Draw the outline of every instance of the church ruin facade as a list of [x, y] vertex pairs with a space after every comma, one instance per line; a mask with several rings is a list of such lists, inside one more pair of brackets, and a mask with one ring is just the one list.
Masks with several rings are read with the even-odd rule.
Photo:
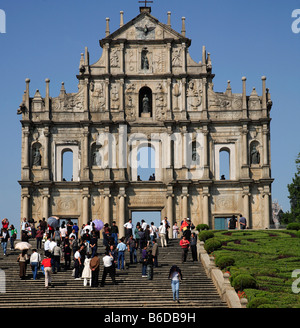
[[[262, 76], [262, 93], [260, 97], [254, 88], [250, 95], [246, 95], [246, 78], [242, 78], [242, 94], [233, 94], [229, 81], [225, 92], [214, 92], [211, 56], [203, 46], [202, 59], [198, 64], [191, 58], [188, 50], [192, 41], [186, 37], [185, 18], [182, 19], [182, 29], [180, 33], [171, 28], [170, 12], [165, 25], [151, 15], [151, 7], [141, 7], [139, 15], [124, 25], [122, 11], [119, 29], [110, 34], [108, 18], [106, 28], [106, 36], [99, 42], [104, 51], [96, 63], [90, 64], [88, 48], [81, 56], [78, 74], [78, 93], [67, 93], [63, 83], [58, 97], [50, 97], [50, 81], [46, 79], [45, 98], [37, 91], [30, 97], [30, 80], [26, 79], [26, 89], [17, 114], [21, 115], [22, 135], [21, 213], [21, 217], [40, 219], [55, 215], [63, 219], [76, 218], [80, 226], [90, 220], [101, 219], [107, 224], [115, 220], [120, 229], [120, 234], [124, 234], [123, 226], [132, 216], [133, 211], [160, 211], [162, 219], [166, 216], [171, 224], [186, 217], [190, 218], [195, 225], [203, 223], [214, 229], [226, 228], [226, 218], [242, 213], [247, 219], [249, 227], [255, 229], [269, 228], [271, 213], [271, 198], [270, 113], [272, 102], [266, 84], [266, 78]], [[153, 154], [154, 179], [141, 179], [139, 172], [139, 158], [141, 148], [149, 148]], [[68, 181], [63, 177], [64, 155], [69, 152], [72, 157], [72, 178]], [[221, 158], [224, 153], [227, 157], [228, 173], [224, 176]]]

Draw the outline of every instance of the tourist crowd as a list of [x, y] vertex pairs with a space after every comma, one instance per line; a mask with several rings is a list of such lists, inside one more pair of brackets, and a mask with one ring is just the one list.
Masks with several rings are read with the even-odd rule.
[[[134, 226], [131, 219], [124, 225], [125, 231], [125, 236], [120, 237], [118, 227], [114, 220], [111, 226], [106, 223], [101, 231], [96, 231], [93, 221], [80, 227], [70, 219], [66, 222], [64, 221], [56, 228], [50, 227], [45, 219], [39, 221], [36, 228], [34, 222], [28, 222], [24, 217], [21, 227], [21, 240], [28, 243], [33, 237], [36, 241], [36, 247], [31, 250], [24, 249], [18, 257], [21, 279], [25, 279], [26, 275], [27, 265], [31, 267], [33, 280], [38, 279], [38, 270], [42, 271], [45, 277], [45, 288], [52, 286], [52, 275], [62, 270], [70, 270], [74, 279], [83, 281], [84, 286], [98, 287], [99, 283], [100, 262], [99, 253], [99, 243], [102, 242], [104, 247], [103, 270], [100, 286], [104, 286], [107, 275], [111, 277], [113, 283], [116, 284], [117, 270], [123, 270], [131, 264], [141, 263], [142, 278], [146, 276], [149, 280], [153, 280], [153, 268], [158, 267], [159, 247], [159, 240], [161, 247], [168, 247], [169, 241], [169, 232], [171, 228], [173, 239], [177, 239], [181, 236], [179, 242], [182, 249], [182, 262], [186, 262], [188, 252], [190, 248], [193, 261], [197, 261], [197, 235], [191, 231], [195, 228], [189, 219], [183, 219], [179, 226], [175, 222], [172, 228], [166, 216], [157, 228], [153, 222], [147, 224], [143, 219]], [[9, 226], [8, 219], [3, 219], [0, 237], [4, 253], [7, 256], [5, 242], [11, 241], [11, 247], [13, 251], [17, 233], [13, 226]], [[179, 267], [176, 274], [169, 272], [175, 299], [178, 292], [177, 285], [182, 274]], [[125, 252], [129, 252], [129, 263], [125, 264]], [[102, 236], [100, 241], [100, 232]]]

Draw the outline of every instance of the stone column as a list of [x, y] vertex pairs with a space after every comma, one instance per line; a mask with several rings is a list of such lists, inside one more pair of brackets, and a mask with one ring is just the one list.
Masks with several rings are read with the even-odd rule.
[[29, 201], [30, 195], [28, 194], [23, 194], [22, 196], [23, 200], [23, 204], [22, 215], [23, 219], [24, 217], [28, 219], [29, 217]]
[[242, 134], [242, 174], [242, 178], [249, 178], [249, 174], [248, 157], [248, 129], [247, 125], [244, 125], [241, 132]]
[[84, 224], [87, 224], [89, 220], [88, 221], [89, 215], [88, 216], [89, 211], [89, 205], [88, 207], [89, 199], [89, 195], [83, 195], [83, 201], [82, 218], [82, 222], [80, 223]]
[[88, 126], [86, 126], [84, 127], [83, 136], [83, 180], [89, 180], [89, 130]]
[[208, 131], [207, 127], [204, 127], [202, 131], [203, 135], [203, 149], [204, 147], [203, 154], [203, 167], [204, 165], [203, 179], [209, 179], [209, 171], [208, 154], [208, 135], [209, 131]]
[[125, 230], [124, 226], [125, 222], [125, 200], [126, 196], [125, 191], [125, 187], [120, 187], [119, 194], [119, 221], [118, 225], [119, 229], [119, 236], [120, 238], [124, 236], [125, 236]]
[[182, 57], [183, 55], [182, 61], [183, 65], [182, 63], [183, 74], [186, 74], [186, 67], [187, 69], [186, 62], [186, 44], [184, 43], [182, 43]]
[[42, 217], [46, 219], [49, 217], [49, 200], [50, 196], [49, 194], [49, 190], [48, 188], [44, 188], [42, 197], [43, 201], [42, 213]]
[[243, 213], [242, 213], [245, 218], [246, 218], [248, 222], [248, 226], [250, 226], [250, 213], [249, 208], [250, 202], [249, 202], [251, 194], [250, 194], [249, 190], [249, 186], [245, 186], [243, 189], [243, 196], [242, 194], [243, 200]]
[[125, 73], [124, 66], [124, 43], [120, 43], [120, 68], [121, 74], [124, 74]]
[[110, 190], [109, 188], [105, 188], [104, 193], [104, 223], [106, 223], [110, 224], [110, 199], [111, 195], [110, 194]]
[[43, 163], [43, 177], [45, 181], [50, 180], [49, 171], [49, 138], [50, 134], [49, 131], [49, 127], [45, 127], [44, 132], [44, 146]]
[[29, 129], [30, 128], [26, 127], [23, 133], [24, 142], [23, 147], [23, 166], [22, 179], [25, 180], [29, 180], [30, 175], [29, 168], [29, 136], [30, 134]]
[[173, 198], [174, 196], [172, 192], [174, 190], [172, 190], [173, 188], [172, 187], [167, 189], [169, 189], [169, 192], [167, 194], [167, 216], [169, 223], [170, 221], [169, 238], [173, 238], [173, 232], [172, 234], [173, 229], [172, 228], [174, 224], [173, 207]]
[[208, 79], [204, 78], [202, 80], [202, 117], [204, 120], [208, 119], [207, 104], [207, 80]]
[[203, 200], [203, 224], [207, 224], [209, 227], [209, 198], [210, 196], [209, 191], [209, 187], [203, 187], [203, 194], [202, 192]]
[[188, 190], [188, 186], [182, 186], [182, 197], [181, 195], [182, 201], [182, 218], [187, 218], [188, 216], [188, 196], [189, 198]]
[[263, 193], [264, 205], [264, 212], [263, 219], [264, 217], [263, 224], [263, 229], [269, 228], [270, 222], [270, 187], [265, 185]]
[[170, 42], [168, 42], [167, 45], [167, 57], [166, 64], [167, 68], [166, 66], [167, 72], [165, 73], [170, 74], [172, 70], [172, 57], [171, 59], [172, 53], [172, 47]]

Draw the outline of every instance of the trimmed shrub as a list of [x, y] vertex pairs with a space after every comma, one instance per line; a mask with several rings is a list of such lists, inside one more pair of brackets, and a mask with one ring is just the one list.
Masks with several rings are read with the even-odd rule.
[[205, 230], [199, 233], [199, 239], [200, 241], [204, 241], [205, 242], [206, 240], [214, 237], [214, 233], [211, 231]]
[[235, 277], [232, 282], [232, 286], [233, 286], [235, 290], [241, 290], [241, 291], [247, 288], [251, 288], [254, 289], [258, 286], [254, 277], [248, 274], [240, 274]]
[[223, 269], [234, 265], [235, 261], [233, 257], [229, 256], [226, 256], [225, 255], [217, 257], [215, 262], [218, 267], [222, 270]]
[[277, 306], [276, 305], [268, 304], [262, 304], [257, 307], [259, 308], [277, 308]]
[[247, 308], [257, 308], [262, 305], [265, 304], [269, 304], [270, 300], [268, 298], [264, 297], [257, 297], [253, 299], [248, 303]]
[[209, 226], [206, 224], [199, 224], [196, 226], [196, 230], [200, 231], [199, 232], [203, 230], [209, 230]]
[[296, 230], [296, 231], [300, 230], [300, 223], [298, 222], [291, 222], [293, 223], [289, 223], [286, 228], [288, 230]]
[[209, 239], [205, 241], [204, 247], [207, 253], [211, 253], [218, 249], [222, 247], [222, 245], [221, 241], [216, 238], [209, 238]]

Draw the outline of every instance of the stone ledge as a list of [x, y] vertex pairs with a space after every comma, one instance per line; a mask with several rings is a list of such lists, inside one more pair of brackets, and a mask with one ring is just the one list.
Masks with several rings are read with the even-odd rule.
[[198, 254], [198, 258], [201, 262], [204, 268], [207, 275], [213, 282], [222, 300], [226, 302], [229, 308], [246, 308], [247, 304], [247, 299], [242, 299], [240, 300], [237, 294], [234, 289], [231, 285], [229, 279], [229, 274], [227, 273], [223, 274], [223, 272], [215, 266], [214, 259], [213, 257], [210, 257], [204, 248], [204, 242], [200, 242], [198, 239], [198, 245], [197, 250]]

